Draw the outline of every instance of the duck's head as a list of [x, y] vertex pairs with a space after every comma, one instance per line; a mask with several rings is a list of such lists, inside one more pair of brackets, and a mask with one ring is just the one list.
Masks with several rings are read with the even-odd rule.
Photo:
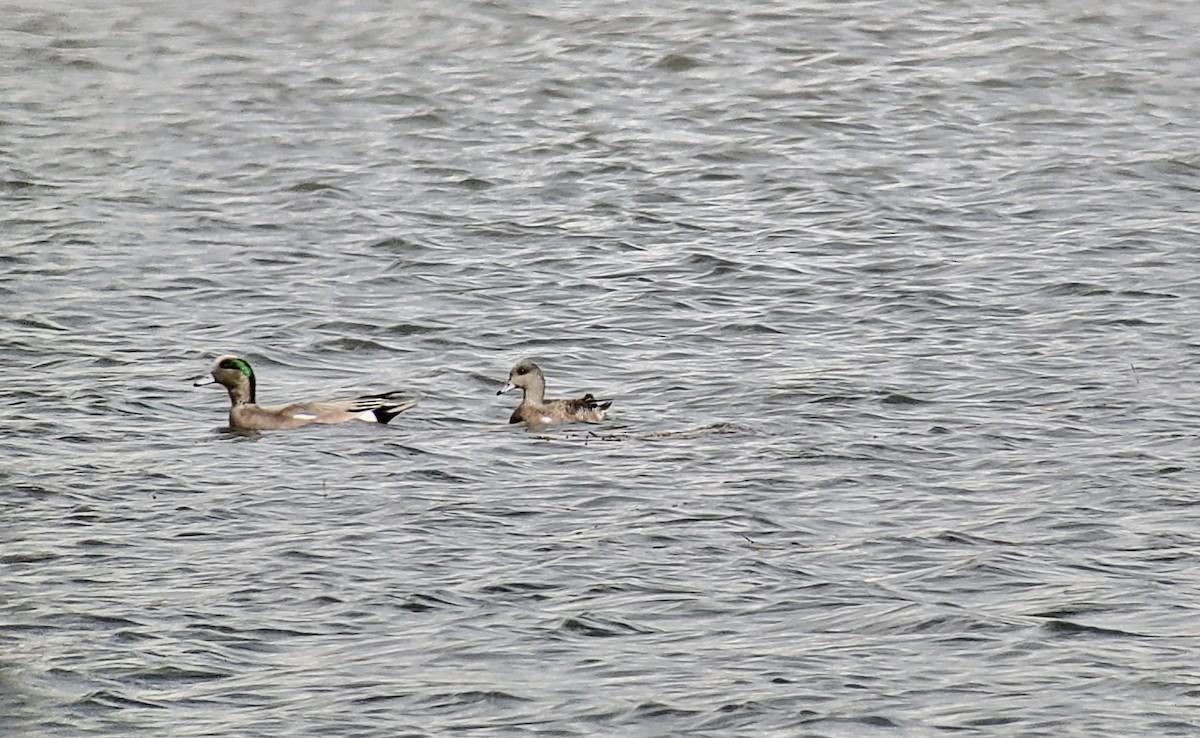
[[216, 383], [220, 384], [228, 389], [231, 399], [236, 404], [246, 402], [255, 403], [256, 383], [254, 372], [248, 362], [241, 358], [234, 355], [222, 355], [216, 359], [211, 370], [211, 379], [199, 379], [193, 385], [198, 386]]
[[539, 394], [544, 390], [545, 381], [543, 373], [537, 365], [531, 361], [522, 361], [512, 368], [508, 376], [507, 383], [496, 394], [502, 394], [517, 388], [527, 391], [533, 390]]

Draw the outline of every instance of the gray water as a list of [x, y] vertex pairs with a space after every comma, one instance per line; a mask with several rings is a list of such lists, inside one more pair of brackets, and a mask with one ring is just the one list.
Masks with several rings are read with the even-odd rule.
[[[1200, 150], [1200, 9], [1178, 2], [725, 2], [571, 3], [443, 2], [77, 3], [41, 0], [0, 7], [0, 399], [0, 733], [6, 736], [1200, 736], [1200, 381]], [[250, 435], [228, 431], [224, 392], [189, 385], [220, 352], [240, 352], [255, 365], [264, 404], [398, 388], [422, 401], [396, 421]], [[590, 392], [616, 400], [609, 422], [534, 432], [506, 423], [517, 398], [494, 394], [520, 358], [542, 364], [553, 396]]]

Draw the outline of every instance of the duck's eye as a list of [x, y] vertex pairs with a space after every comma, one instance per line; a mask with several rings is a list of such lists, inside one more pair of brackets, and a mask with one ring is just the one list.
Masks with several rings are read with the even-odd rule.
[[520, 375], [524, 375], [528, 373], [529, 370], [528, 367], [521, 366], [523, 367], [519, 367], [516, 371], [516, 374]]
[[248, 377], [252, 376], [252, 371], [249, 365], [243, 360], [236, 358], [223, 360], [218, 366], [219, 369], [237, 371]]

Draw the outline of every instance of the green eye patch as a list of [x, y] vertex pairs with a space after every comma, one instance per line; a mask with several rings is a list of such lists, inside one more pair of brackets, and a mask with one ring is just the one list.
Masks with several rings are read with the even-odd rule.
[[253, 377], [253, 372], [248, 363], [240, 359], [227, 359], [220, 364], [220, 368], [225, 369], [238, 371], [247, 377]]

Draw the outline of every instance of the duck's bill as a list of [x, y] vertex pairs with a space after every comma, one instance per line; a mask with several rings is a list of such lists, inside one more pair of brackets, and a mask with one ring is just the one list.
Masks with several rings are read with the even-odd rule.
[[507, 382], [501, 389], [497, 391], [497, 395], [503, 394], [516, 388], [515, 384], [511, 382]]
[[202, 386], [216, 383], [216, 379], [210, 376], [197, 378], [193, 383], [194, 387]]

